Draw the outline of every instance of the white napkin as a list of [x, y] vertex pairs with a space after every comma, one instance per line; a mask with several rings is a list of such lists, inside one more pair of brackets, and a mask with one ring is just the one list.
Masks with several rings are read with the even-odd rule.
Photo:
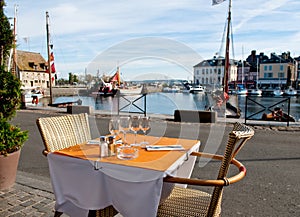
[[181, 146], [183, 145], [148, 145], [150, 146], [146, 146], [147, 151], [159, 151], [174, 150], [186, 150]]
[[99, 140], [88, 140], [87, 144], [92, 144], [90, 145], [98, 144], [99, 146]]

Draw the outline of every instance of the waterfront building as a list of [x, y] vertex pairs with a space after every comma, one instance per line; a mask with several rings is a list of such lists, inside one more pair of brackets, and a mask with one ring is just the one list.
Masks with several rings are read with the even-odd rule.
[[[49, 87], [50, 86], [49, 81], [49, 74], [47, 71], [47, 63], [40, 53], [31, 52], [18, 50], [17, 52], [16, 50], [16, 73], [17, 77], [21, 80], [22, 84], [25, 88], [38, 87], [40, 87], [44, 89]], [[54, 87], [55, 83], [55, 79], [52, 80], [52, 84]]]
[[[211, 59], [209, 59], [201, 61], [201, 62], [194, 66], [194, 83], [204, 85], [208, 87], [218, 86], [222, 86], [223, 84], [223, 80], [225, 68], [225, 58], [223, 57], [217, 57], [215, 56]], [[231, 59], [229, 62], [229, 69], [228, 82], [232, 82], [236, 81], [237, 77], [237, 63], [236, 61]]]
[[295, 59], [290, 56], [290, 52], [286, 52], [288, 53], [283, 53], [280, 55], [276, 55], [275, 53], [271, 53], [270, 58], [266, 59], [263, 59], [261, 63], [260, 61], [259, 72], [260, 70], [259, 77], [259, 85], [262, 87], [270, 87], [272, 88], [280, 86], [281, 87], [286, 88], [290, 86], [295, 86], [297, 78], [297, 61], [295, 61]]

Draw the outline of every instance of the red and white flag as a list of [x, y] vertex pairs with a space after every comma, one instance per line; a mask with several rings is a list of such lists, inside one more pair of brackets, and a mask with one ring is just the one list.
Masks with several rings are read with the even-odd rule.
[[[53, 52], [51, 52], [50, 57], [51, 72], [53, 73], [57, 72], [56, 71], [54, 63], [54, 56]], [[49, 71], [47, 68], [47, 73], [49, 73]]]
[[56, 71], [54, 63], [54, 56], [53, 52], [51, 52], [50, 57], [51, 71], [53, 73], [57, 72]]
[[216, 5], [221, 3], [225, 1], [226, 0], [212, 0], [212, 5]]

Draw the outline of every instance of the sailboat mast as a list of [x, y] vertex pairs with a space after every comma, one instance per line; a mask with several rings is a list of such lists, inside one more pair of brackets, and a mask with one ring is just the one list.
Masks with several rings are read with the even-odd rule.
[[225, 64], [224, 77], [223, 82], [224, 88], [224, 92], [228, 93], [229, 89], [228, 86], [229, 68], [229, 54], [230, 34], [231, 12], [231, 0], [229, 0], [229, 6], [228, 13], [227, 24], [226, 41], [225, 59]]
[[48, 67], [49, 79], [49, 83], [50, 97], [49, 104], [52, 104], [53, 103], [52, 88], [52, 78], [51, 65], [50, 54], [51, 56], [50, 49], [50, 43], [49, 26], [49, 15], [47, 11], [46, 13], [46, 26], [47, 40], [47, 44], [48, 60]]

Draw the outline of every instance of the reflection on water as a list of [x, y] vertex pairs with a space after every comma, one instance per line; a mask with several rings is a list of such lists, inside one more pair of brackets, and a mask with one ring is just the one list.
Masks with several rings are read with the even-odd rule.
[[[214, 103], [209, 102], [209, 98], [203, 93], [198, 94], [178, 93], [152, 93], [146, 95], [146, 109], [147, 113], [173, 115], [175, 109], [190, 110], [204, 110], [206, 105], [210, 106]], [[117, 112], [118, 110], [118, 97], [97, 97], [75, 96], [73, 97], [54, 97], [54, 103], [70, 101], [75, 101], [80, 98], [82, 101], [82, 105], [87, 105], [92, 106], [96, 110], [103, 110]], [[264, 109], [266, 113], [270, 112], [267, 109], [271, 106], [275, 104], [280, 107], [287, 113], [288, 105], [287, 101], [281, 102], [284, 99], [280, 97], [251, 97], [256, 103], [250, 102], [248, 99], [248, 115], [258, 112]], [[143, 109], [145, 105], [144, 98], [142, 98], [133, 103], [132, 102], [140, 96], [132, 96], [122, 100], [121, 98], [119, 108], [122, 108], [126, 106], [126, 109], [121, 111], [128, 111], [135, 112], [139, 111], [138, 107]], [[290, 114], [298, 120], [300, 117], [300, 107], [299, 98], [295, 97], [290, 97]], [[245, 110], [246, 96], [240, 96], [230, 95], [229, 102], [234, 105], [238, 105], [242, 111], [242, 118], [245, 114]], [[47, 105], [47, 99], [42, 99], [39, 104], [39, 106]], [[262, 113], [257, 115], [261, 118]]]

